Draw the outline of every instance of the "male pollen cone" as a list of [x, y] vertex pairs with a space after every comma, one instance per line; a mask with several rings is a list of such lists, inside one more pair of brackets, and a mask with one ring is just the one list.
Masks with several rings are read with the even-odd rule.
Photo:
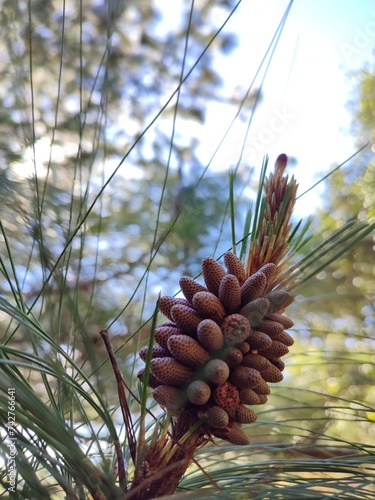
[[[184, 298], [162, 297], [160, 301], [160, 311], [170, 320], [155, 329], [155, 340], [157, 344], [152, 349], [149, 383], [153, 387], [155, 400], [172, 413], [175, 428], [184, 428], [182, 421], [193, 422], [206, 419], [200, 428], [202, 433], [210, 437], [215, 436], [235, 444], [244, 445], [249, 444], [249, 438], [240, 426], [256, 421], [256, 414], [251, 407], [266, 403], [270, 390], [269, 384], [280, 382], [283, 378], [284, 363], [280, 358], [288, 353], [294, 338], [284, 330], [293, 327], [293, 321], [283, 314], [286, 307], [293, 301], [293, 297], [284, 286], [283, 276], [288, 248], [288, 237], [291, 227], [290, 220], [296, 196], [297, 183], [283, 175], [287, 165], [287, 155], [281, 154], [276, 160], [274, 172], [269, 174], [264, 181], [264, 215], [258, 226], [259, 237], [251, 243], [245, 264], [232, 252], [225, 252], [223, 266], [211, 256], [202, 260], [202, 283], [188, 276], [182, 276], [179, 282]], [[140, 358], [146, 361], [148, 348], [142, 348]], [[143, 381], [143, 371], [138, 377]]]

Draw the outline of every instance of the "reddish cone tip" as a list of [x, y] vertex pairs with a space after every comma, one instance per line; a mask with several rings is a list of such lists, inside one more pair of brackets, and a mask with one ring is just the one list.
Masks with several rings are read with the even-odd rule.
[[288, 158], [286, 154], [280, 154], [277, 158], [275, 164], [275, 172], [280, 171], [281, 175], [283, 173], [286, 167], [288, 160]]

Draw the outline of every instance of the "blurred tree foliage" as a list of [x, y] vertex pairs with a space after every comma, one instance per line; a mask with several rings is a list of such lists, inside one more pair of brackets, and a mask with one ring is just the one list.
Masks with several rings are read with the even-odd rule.
[[[336, 171], [330, 176], [326, 185], [325, 200], [325, 205], [319, 215], [318, 225], [323, 237], [327, 237], [330, 230], [338, 228], [348, 221], [355, 219], [372, 223], [375, 219], [375, 163], [374, 158], [375, 124], [373, 111], [375, 90], [375, 75], [374, 70], [362, 70], [356, 74], [355, 78], [357, 90], [356, 95], [357, 101], [352, 103], [353, 115], [352, 133], [356, 136], [357, 147], [361, 147], [368, 143], [367, 147], [361, 154], [346, 165]], [[327, 269], [319, 278], [321, 288], [327, 296], [325, 300], [325, 311], [345, 319], [346, 324], [352, 317], [358, 326], [358, 321], [362, 322], [368, 334], [374, 332], [375, 322], [375, 312], [373, 300], [375, 293], [375, 285], [374, 234], [367, 236], [355, 250], [344, 257], [339, 263]]]
[[[363, 440], [369, 431], [374, 438], [374, 428], [367, 425], [375, 420], [375, 358], [374, 354], [375, 340], [375, 234], [369, 234], [353, 251], [348, 253], [339, 261], [329, 266], [314, 279], [310, 280], [300, 291], [302, 295], [296, 315], [307, 330], [306, 335], [300, 330], [301, 354], [296, 357], [295, 367], [292, 371], [295, 383], [304, 385], [306, 378], [315, 380], [311, 388], [322, 393], [323, 404], [326, 394], [349, 401], [357, 400], [357, 406], [350, 402], [349, 407], [358, 409], [351, 416], [349, 408], [326, 412], [336, 418], [343, 410], [344, 420], [327, 421], [324, 425], [333, 426], [334, 435], [339, 436], [346, 432], [354, 439]], [[375, 73], [374, 68], [361, 70], [352, 77], [356, 87], [355, 98], [351, 104], [353, 115], [352, 132], [359, 148], [369, 143], [363, 152], [331, 175], [326, 184], [323, 208], [318, 212], [315, 222], [316, 233], [327, 239], [332, 232], [351, 220], [375, 222], [375, 163], [374, 159], [375, 123], [374, 117]]]
[[[228, 191], [227, 173], [214, 175], [206, 171], [197, 154], [200, 132], [204, 126], [206, 105], [214, 100], [225, 106], [239, 106], [240, 98], [226, 95], [213, 64], [213, 54], [218, 51], [225, 55], [235, 46], [236, 37], [228, 31], [217, 33], [236, 3], [231, 1], [199, 2], [190, 14], [190, 3], [178, 3], [169, 10], [153, 1], [100, 1], [86, 0], [82, 2], [46, 0], [20, 1], [0, 0], [2, 30], [0, 71], [2, 84], [0, 90], [1, 218], [3, 225], [2, 245], [7, 241], [9, 248], [3, 254], [3, 277], [0, 284], [6, 297], [13, 297], [17, 282], [11, 271], [13, 265], [27, 308], [31, 307], [54, 338], [64, 343], [82, 335], [88, 349], [98, 331], [126, 311], [111, 331], [121, 335], [138, 327], [144, 287], [146, 282], [148, 300], [144, 317], [151, 312], [160, 286], [171, 280], [175, 287], [181, 273], [196, 273], [201, 257], [212, 251], [213, 242], [218, 239]], [[136, 290], [138, 301], [130, 301]], [[15, 333], [8, 329], [5, 338]]]

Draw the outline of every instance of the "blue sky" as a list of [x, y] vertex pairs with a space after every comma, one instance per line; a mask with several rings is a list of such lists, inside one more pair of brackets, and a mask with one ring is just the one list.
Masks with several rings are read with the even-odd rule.
[[[375, 2], [370, 0], [295, 0], [287, 20], [263, 87], [263, 99], [254, 118], [244, 152], [245, 159], [260, 166], [264, 154], [269, 154], [272, 163], [279, 153], [284, 152], [296, 158], [298, 163], [292, 171], [299, 180], [301, 193], [317, 180], [322, 173], [327, 173], [332, 165], [341, 163], [356, 151], [355, 139], [350, 134], [351, 115], [347, 104], [353, 96], [354, 79], [349, 74], [367, 64], [372, 65], [375, 42]], [[239, 46], [227, 58], [220, 58], [220, 73], [228, 89], [238, 87], [246, 88], [252, 79], [282, 17], [289, 2], [280, 0], [244, 0], [228, 25], [228, 30], [234, 31], [239, 36]], [[214, 168], [227, 168], [229, 164], [235, 164], [243, 141], [244, 123], [234, 126], [225, 144], [215, 159]], [[234, 113], [228, 109], [227, 116], [222, 108], [213, 107], [208, 114], [207, 151], [213, 151]], [[317, 197], [319, 190], [306, 197], [299, 207], [302, 215], [312, 212], [318, 202]]]

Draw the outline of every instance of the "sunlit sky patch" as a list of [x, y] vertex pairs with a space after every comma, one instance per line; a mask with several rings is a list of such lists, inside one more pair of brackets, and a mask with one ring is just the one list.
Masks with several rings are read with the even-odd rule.
[[[349, 103], [353, 96], [354, 81], [350, 73], [373, 61], [373, 49], [375, 45], [375, 4], [370, 0], [357, 1], [323, 0], [296, 0], [293, 4], [263, 86], [263, 99], [254, 118], [244, 152], [244, 159], [260, 167], [264, 153], [269, 155], [272, 163], [279, 153], [284, 152], [298, 160], [292, 172], [297, 176], [300, 186], [300, 192], [304, 192], [323, 174], [327, 173], [332, 165], [342, 163], [358, 149], [355, 138], [350, 135], [351, 112]], [[282, 17], [289, 2], [277, 0], [254, 1], [243, 1], [227, 27], [238, 35], [239, 45], [229, 57], [217, 57], [217, 67], [227, 88], [240, 87], [246, 89], [252, 79]], [[212, 151], [221, 136], [224, 122], [229, 123], [231, 115], [223, 116], [223, 108], [213, 108], [208, 111], [208, 121], [202, 142], [209, 145]], [[232, 134], [220, 152], [214, 165], [218, 168], [225, 168], [230, 164], [235, 164], [243, 139], [240, 128], [237, 133]], [[302, 215], [310, 214], [317, 205], [319, 189], [301, 199], [297, 208]]]

